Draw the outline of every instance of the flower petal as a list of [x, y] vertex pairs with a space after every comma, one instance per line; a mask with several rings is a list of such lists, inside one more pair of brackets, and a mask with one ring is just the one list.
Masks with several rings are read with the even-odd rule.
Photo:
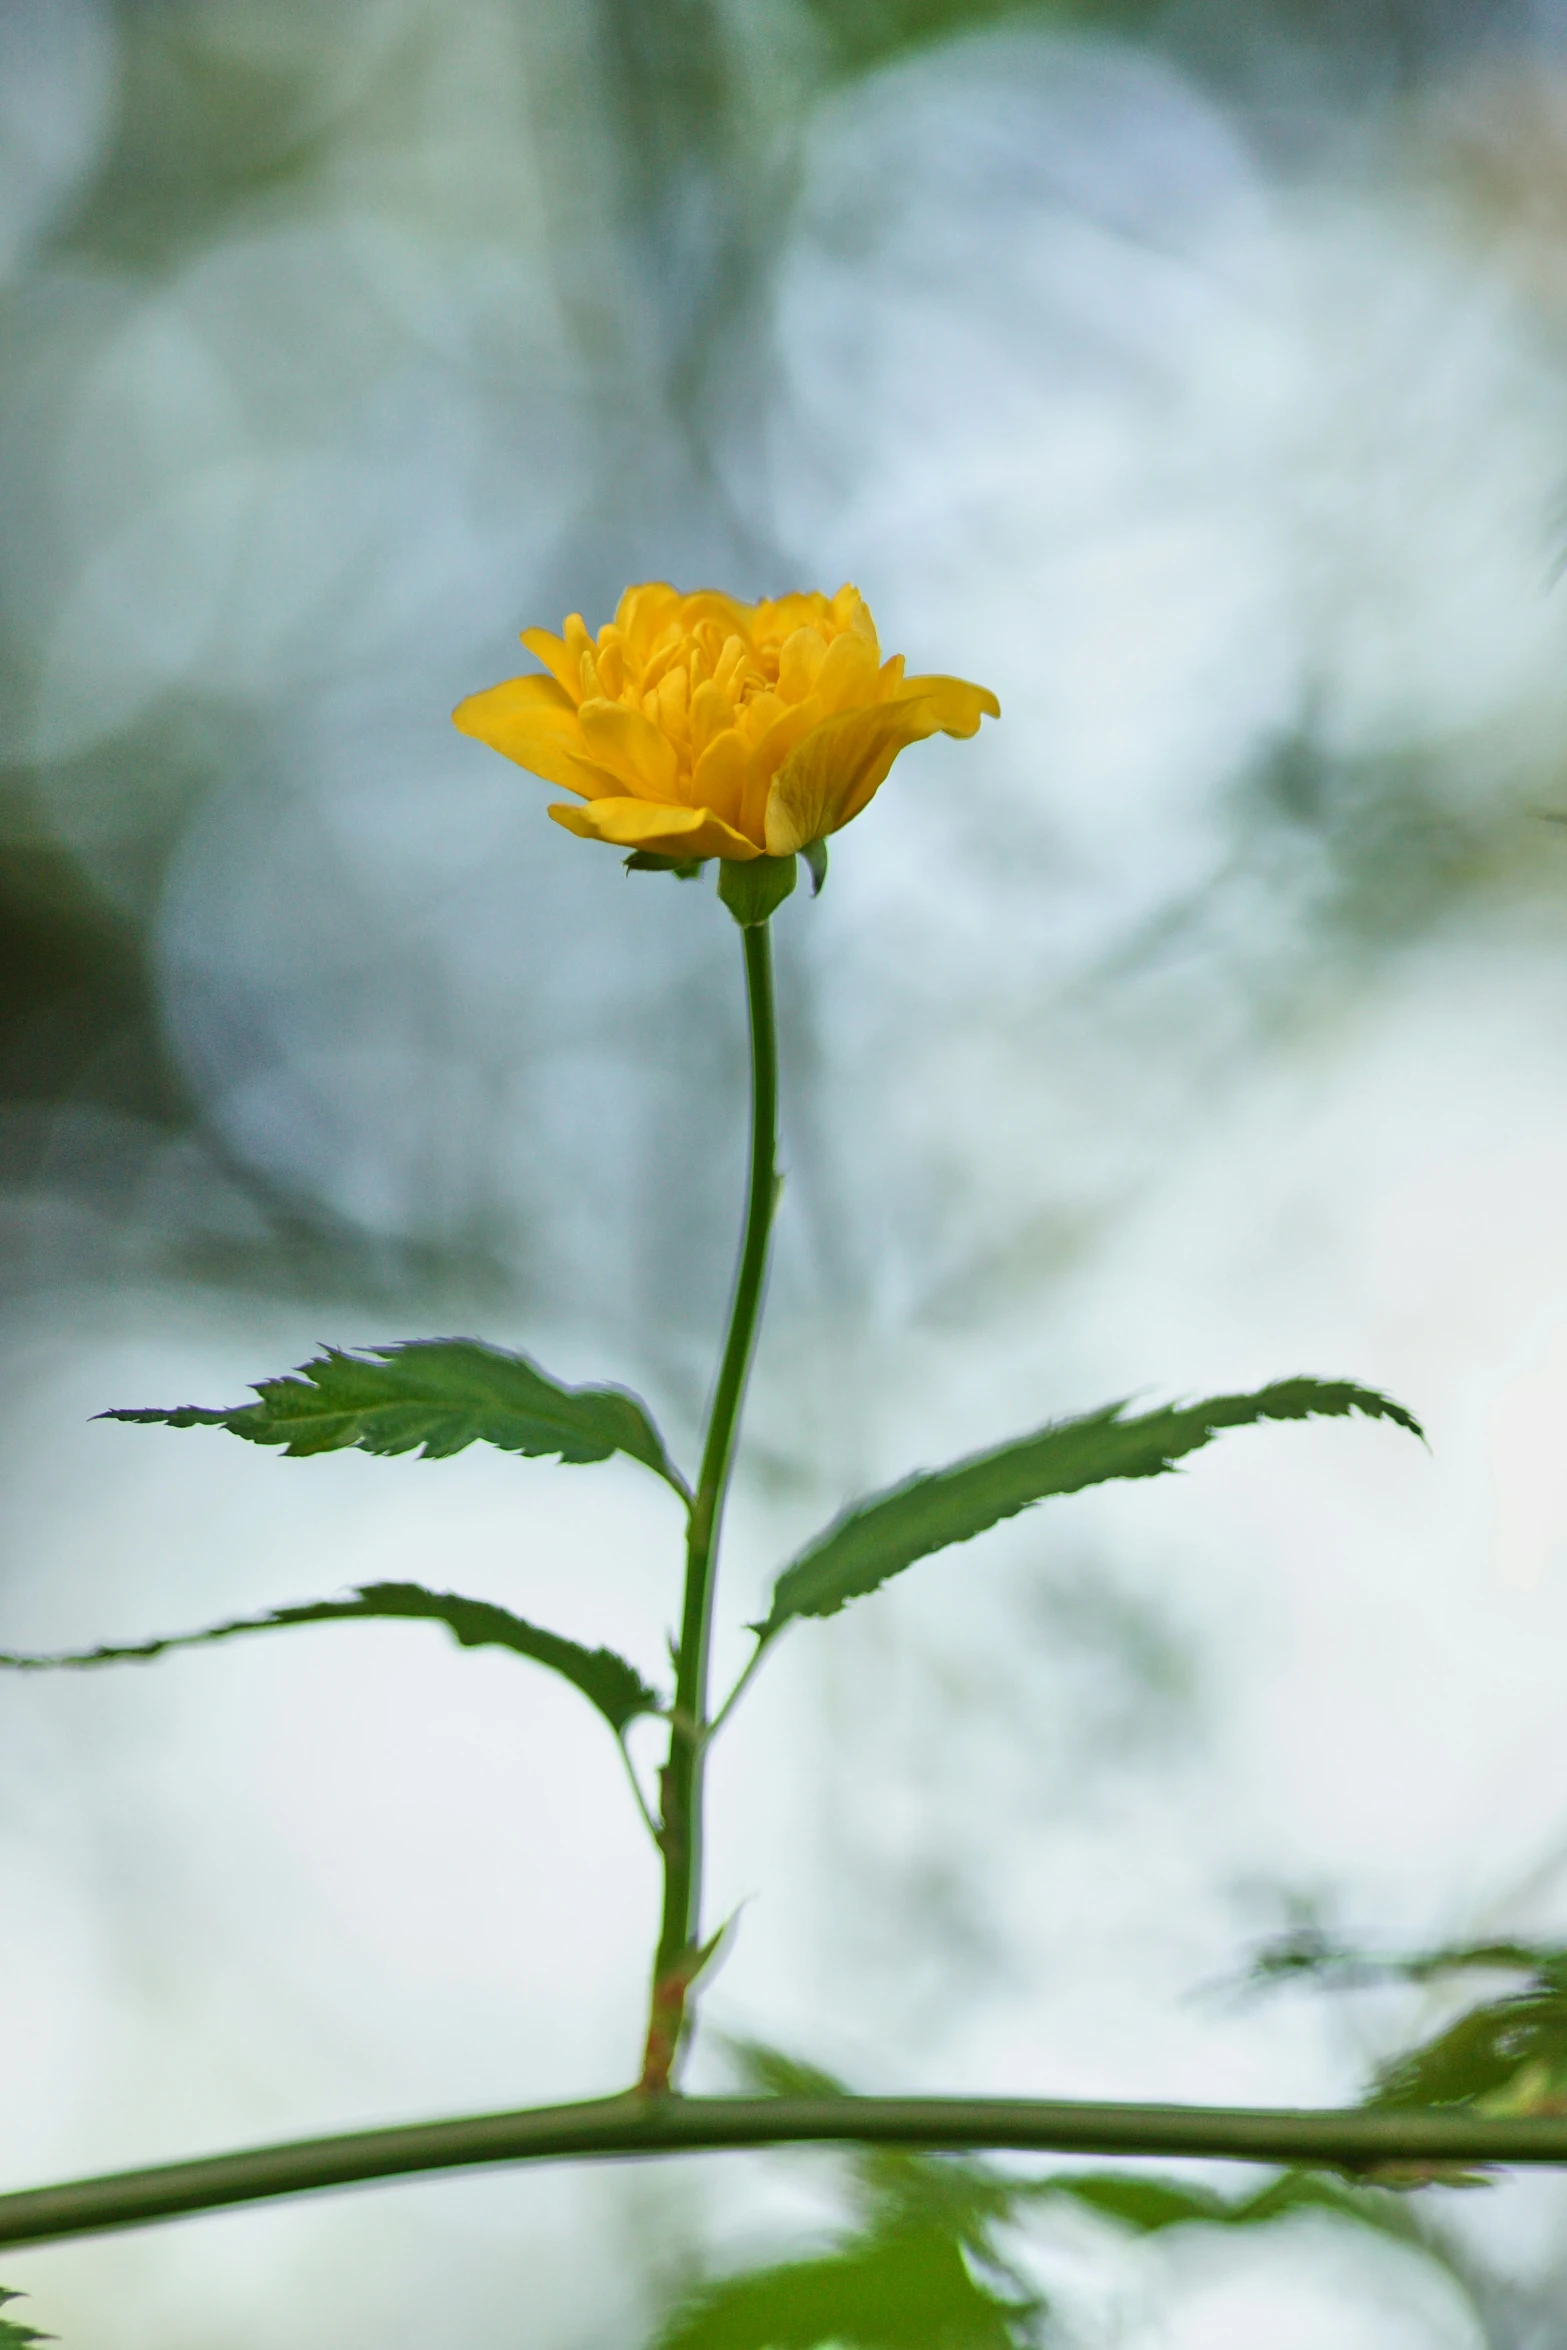
[[840, 628], [851, 630], [868, 644], [877, 663], [881, 659], [877, 631], [870, 611], [859, 591], [851, 583], [846, 583], [831, 600], [831, 610]]
[[563, 772], [558, 776], [546, 780], [556, 781], [591, 801], [606, 797], [615, 798], [624, 795], [624, 785], [620, 778], [584, 759], [567, 757], [563, 762]]
[[814, 680], [813, 696], [827, 712], [835, 712], [872, 701], [877, 693], [881, 663], [875, 645], [856, 631], [847, 631], [833, 640]]
[[645, 660], [661, 627], [681, 602], [678, 592], [667, 582], [651, 582], [627, 589], [620, 599], [613, 624], [641, 660]]
[[729, 824], [744, 830], [746, 785], [751, 771], [751, 750], [741, 731], [732, 727], [714, 737], [696, 763], [692, 783], [693, 802], [718, 814]]
[[595, 658], [595, 665], [598, 682], [598, 696], [613, 701], [620, 700], [627, 678], [627, 665], [625, 644], [613, 626], [608, 623], [600, 632], [599, 646]]
[[585, 700], [578, 715], [583, 745], [590, 760], [618, 777], [628, 794], [651, 801], [667, 802], [673, 799], [679, 764], [675, 748], [641, 711], [604, 699]]
[[904, 679], [896, 690], [898, 698], [917, 696], [935, 713], [932, 731], [939, 730], [956, 737], [967, 738], [976, 734], [983, 715], [1000, 719], [1000, 703], [990, 690], [961, 679], [942, 675], [922, 675]]
[[903, 747], [937, 731], [967, 736], [1000, 707], [985, 688], [947, 676], [904, 677], [901, 655], [882, 664], [874, 622], [857, 589], [846, 583], [830, 598], [814, 591], [746, 605], [715, 589], [685, 595], [657, 580], [627, 589], [613, 619], [591, 636], [580, 613], [567, 615], [559, 635], [529, 628], [523, 638], [545, 671], [468, 698], [453, 715], [459, 728], [585, 801], [583, 809], [551, 808], [553, 817], [578, 833], [674, 854], [749, 860], [764, 853], [786, 856], [848, 823], [868, 803]]
[[832, 634], [833, 606], [829, 599], [818, 592], [794, 592], [775, 600], [764, 600], [755, 607], [751, 633], [755, 642], [781, 644], [801, 627], [809, 627], [825, 635]]
[[769, 701], [780, 715], [753, 744], [749, 779], [739, 818], [740, 829], [750, 837], [763, 838], [766, 814], [775, 777], [798, 746], [823, 722], [823, 711], [814, 696], [793, 707], [780, 704], [772, 697], [757, 697], [746, 711], [746, 719], [753, 719], [763, 701]]
[[465, 699], [453, 713], [453, 725], [548, 781], [576, 790], [583, 788], [573, 771], [582, 761], [584, 743], [576, 707], [563, 687], [552, 678], [534, 674], [512, 679]]
[[[821, 724], [826, 714], [814, 696], [794, 706], [780, 704], [774, 697], [755, 697], [744, 713], [753, 744], [753, 772], [767, 784], [802, 740]], [[757, 718], [766, 718], [765, 728], [758, 729]]]
[[688, 668], [676, 665], [670, 668], [661, 679], [652, 698], [653, 706], [646, 713], [663, 734], [677, 746], [690, 739], [689, 705], [690, 681]]
[[557, 823], [582, 837], [602, 840], [612, 845], [684, 858], [721, 858], [748, 862], [762, 852], [710, 809], [656, 804], [640, 798], [600, 798], [585, 806], [551, 805], [547, 812]]
[[764, 833], [769, 855], [787, 855], [841, 827], [851, 800], [863, 805], [888, 772], [898, 752], [919, 735], [909, 726], [917, 707], [880, 704], [836, 714], [817, 725], [789, 752], [776, 773], [766, 803]]
[[541, 628], [533, 627], [521, 632], [521, 642], [540, 661], [571, 699], [574, 708], [580, 697], [580, 648], [575, 651], [562, 639]]
[[697, 685], [691, 699], [690, 712], [691, 741], [694, 754], [699, 759], [715, 736], [734, 727], [736, 722], [735, 705], [721, 689], [709, 680]]
[[779, 650], [778, 694], [785, 703], [793, 705], [801, 702], [812, 692], [828, 651], [827, 640], [819, 629], [802, 625], [785, 638]]
[[736, 634], [747, 640], [752, 609], [723, 592], [715, 590], [699, 590], [678, 601], [681, 606], [682, 624], [690, 633], [706, 622], [715, 623], [724, 638]]
[[955, 679], [932, 677], [909, 681], [891, 700], [837, 713], [820, 723], [791, 750], [778, 769], [766, 805], [765, 838], [769, 855], [785, 855], [845, 825], [867, 805], [903, 748], [938, 731], [972, 736], [985, 713], [999, 715], [999, 706], [989, 690]]

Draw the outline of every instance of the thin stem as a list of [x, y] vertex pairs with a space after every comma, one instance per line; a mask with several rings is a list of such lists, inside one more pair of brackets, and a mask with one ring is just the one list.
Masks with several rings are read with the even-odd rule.
[[659, 1844], [659, 1827], [646, 1801], [626, 1739], [623, 1734], [616, 1739], [630, 1786], [639, 1812], [646, 1827], [655, 1844]]
[[1333, 2169], [1376, 2179], [1379, 2172], [1441, 2166], [1521, 2165], [1567, 2167], [1567, 2116], [1484, 2116], [1469, 2110], [1286, 2110], [961, 2098], [655, 2098], [632, 2093], [575, 2105], [466, 2117], [278, 2145], [0, 2195], [0, 2245], [15, 2246], [141, 2225], [269, 2198], [450, 2169], [531, 2160], [644, 2156], [811, 2143], [885, 2144], [935, 2151], [989, 2149], [1092, 2156], [1217, 2159]]
[[764, 1287], [771, 1225], [776, 1201], [777, 1057], [770, 940], [766, 923], [742, 927], [751, 1053], [751, 1137], [746, 1213], [727, 1329], [688, 1526], [687, 1564], [670, 1743], [660, 1782], [665, 1883], [642, 2086], [653, 2093], [668, 2089], [685, 2028], [687, 1994], [701, 1962], [700, 1939], [703, 1856], [703, 1807], [709, 1655], [722, 1515]]
[[704, 1744], [711, 1745], [735, 1708], [772, 1643], [760, 1640], [755, 1650], [704, 1732]]

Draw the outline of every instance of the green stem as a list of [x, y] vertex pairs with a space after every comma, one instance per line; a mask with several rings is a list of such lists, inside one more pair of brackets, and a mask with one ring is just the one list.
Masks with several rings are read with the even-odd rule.
[[638, 1811], [655, 1844], [659, 1842], [659, 1829], [648, 1805], [623, 1731], [617, 1740], [626, 1774]]
[[706, 1742], [710, 1746], [745, 1692], [771, 1645], [759, 1640], [756, 1648], [708, 1726], [705, 1734]]
[[771, 1225], [776, 1201], [777, 1054], [769, 930], [763, 922], [742, 927], [751, 1052], [751, 1134], [747, 1206], [726, 1337], [709, 1418], [700, 1472], [689, 1515], [686, 1574], [670, 1744], [660, 1783], [665, 1882], [662, 1921], [655, 1962], [643, 2088], [657, 2092], [668, 2088], [685, 2029], [687, 1996], [700, 1960], [704, 1787], [709, 1655], [722, 1515], [765, 1279]]
[[887, 2144], [932, 2151], [988, 2149], [1093, 2156], [1221, 2159], [1334, 2169], [1374, 2177], [1385, 2167], [1516, 2165], [1567, 2167], [1567, 2116], [1498, 2117], [1461, 2110], [1281, 2110], [960, 2098], [650, 2098], [635, 2093], [573, 2105], [460, 2118], [290, 2143], [0, 2195], [0, 2245], [16, 2246], [140, 2225], [270, 2198], [448, 2169], [540, 2159], [625, 2157], [816, 2143]]

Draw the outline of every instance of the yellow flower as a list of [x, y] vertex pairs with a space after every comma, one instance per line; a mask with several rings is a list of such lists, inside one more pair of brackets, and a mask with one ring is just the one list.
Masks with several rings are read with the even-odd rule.
[[853, 586], [746, 605], [713, 590], [683, 596], [663, 582], [629, 588], [595, 642], [578, 614], [566, 619], [562, 638], [531, 628], [521, 638], [548, 672], [515, 678], [464, 700], [453, 723], [584, 803], [550, 805], [550, 817], [581, 836], [683, 861], [788, 856], [844, 826], [865, 808], [903, 748], [938, 731], [968, 738], [1000, 704], [985, 688], [945, 676], [904, 677], [901, 655], [883, 662], [871, 613]]

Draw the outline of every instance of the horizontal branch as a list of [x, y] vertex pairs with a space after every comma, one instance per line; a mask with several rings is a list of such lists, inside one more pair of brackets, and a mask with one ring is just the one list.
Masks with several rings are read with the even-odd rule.
[[995, 2099], [919, 2098], [690, 2098], [631, 2094], [586, 2103], [461, 2118], [289, 2143], [0, 2195], [0, 2245], [20, 2245], [141, 2225], [253, 2201], [446, 2169], [525, 2160], [632, 2157], [810, 2143], [879, 2143], [948, 2151], [987, 2149], [1060, 2154], [1214, 2158], [1370, 2172], [1385, 2166], [1567, 2165], [1567, 2116], [1504, 2118], [1457, 2110], [1279, 2110]]

